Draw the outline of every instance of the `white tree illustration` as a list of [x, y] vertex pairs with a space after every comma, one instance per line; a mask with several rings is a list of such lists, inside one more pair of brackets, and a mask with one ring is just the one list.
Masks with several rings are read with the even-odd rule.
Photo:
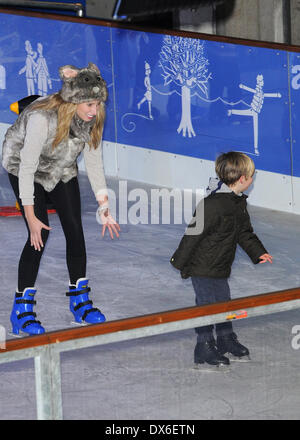
[[164, 84], [165, 86], [173, 82], [181, 87], [181, 95], [182, 109], [181, 120], [177, 132], [182, 134], [185, 138], [187, 132], [188, 137], [196, 136], [192, 125], [191, 114], [191, 92], [194, 88], [201, 93], [208, 97], [208, 81], [211, 77], [210, 73], [208, 74], [207, 66], [209, 62], [204, 56], [204, 42], [198, 39], [186, 38], [175, 36], [166, 35], [163, 40], [163, 45], [159, 55], [160, 57], [159, 66], [163, 69]]

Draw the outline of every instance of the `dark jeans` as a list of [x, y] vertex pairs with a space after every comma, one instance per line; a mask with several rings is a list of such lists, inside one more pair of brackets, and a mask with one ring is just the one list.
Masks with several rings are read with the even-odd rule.
[[[202, 305], [219, 302], [225, 302], [231, 300], [230, 290], [227, 278], [218, 279], [214, 278], [192, 277], [192, 282], [196, 296], [196, 305], [200, 306]], [[208, 340], [213, 337], [213, 330], [215, 326], [211, 325], [204, 326], [195, 328], [197, 335], [197, 342], [203, 342]], [[223, 323], [219, 323], [215, 325], [216, 332], [217, 336], [221, 336], [232, 332], [233, 331], [231, 322], [225, 322]]]
[[[66, 240], [66, 260], [71, 284], [75, 284], [78, 279], [86, 276], [86, 250], [81, 218], [81, 206], [79, 186], [77, 178], [73, 177], [68, 183], [59, 182], [51, 192], [46, 192], [40, 184], [34, 182], [34, 211], [37, 218], [49, 227], [47, 208], [47, 200], [50, 200], [58, 215], [61, 223]], [[9, 173], [9, 179], [20, 207], [28, 232], [28, 237], [24, 247], [19, 261], [18, 274], [18, 289], [21, 293], [26, 287], [34, 287], [36, 280], [41, 259], [49, 234], [48, 230], [42, 229], [41, 233], [44, 246], [40, 251], [35, 250], [30, 243], [30, 231], [26, 220], [22, 203], [19, 197], [19, 187], [18, 178]]]

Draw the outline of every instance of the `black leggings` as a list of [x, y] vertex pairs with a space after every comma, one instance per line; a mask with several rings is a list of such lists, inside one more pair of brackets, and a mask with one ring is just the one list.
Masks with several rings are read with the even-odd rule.
[[[59, 217], [66, 240], [66, 260], [71, 284], [75, 284], [78, 279], [86, 276], [86, 250], [81, 218], [81, 206], [79, 186], [77, 177], [73, 177], [68, 183], [59, 182], [51, 192], [46, 192], [40, 184], [34, 182], [34, 208], [35, 216], [49, 227], [47, 208], [47, 201], [49, 200], [55, 209]], [[13, 189], [27, 227], [28, 233], [28, 238], [21, 255], [18, 270], [18, 289], [21, 293], [26, 287], [34, 287], [38, 273], [40, 262], [49, 234], [48, 230], [42, 229], [41, 233], [44, 246], [40, 251], [35, 250], [30, 243], [30, 231], [26, 220], [22, 203], [19, 197], [19, 189], [18, 178], [9, 173], [9, 179]]]

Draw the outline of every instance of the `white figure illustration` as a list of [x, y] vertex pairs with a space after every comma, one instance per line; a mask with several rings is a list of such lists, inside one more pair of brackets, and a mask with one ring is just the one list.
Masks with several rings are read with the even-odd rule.
[[242, 84], [239, 85], [240, 88], [250, 92], [254, 95], [249, 109], [238, 109], [228, 110], [228, 116], [235, 115], [248, 116], [252, 116], [253, 120], [254, 142], [254, 146], [255, 154], [259, 155], [258, 142], [258, 116], [262, 109], [265, 97], [276, 98], [282, 98], [280, 93], [263, 93], [264, 80], [262, 74], [258, 74], [256, 80], [257, 78], [256, 88], [254, 89], [251, 88]]
[[4, 66], [2, 65], [0, 65], [0, 88], [1, 90], [5, 90], [6, 88], [6, 70]]
[[31, 44], [29, 40], [25, 40], [25, 49], [27, 53], [25, 65], [19, 72], [19, 75], [25, 73], [26, 77], [27, 89], [28, 95], [34, 95], [35, 93], [35, 87], [34, 82], [36, 82], [35, 67], [36, 69], [36, 62], [34, 61], [37, 55], [38, 54], [34, 51], [33, 50]]
[[52, 88], [52, 84], [48, 69], [46, 60], [43, 55], [43, 47], [41, 43], [37, 43], [37, 49], [39, 56], [37, 60], [35, 68], [35, 72], [37, 76], [38, 94], [42, 96], [46, 96], [48, 93], [48, 85], [51, 90]]
[[137, 105], [137, 106], [139, 110], [141, 106], [144, 102], [148, 101], [148, 106], [149, 118], [153, 120], [152, 111], [151, 113], [152, 95], [151, 84], [150, 79], [151, 69], [149, 64], [145, 61], [145, 76], [144, 83], [146, 90], [144, 96], [141, 100]]

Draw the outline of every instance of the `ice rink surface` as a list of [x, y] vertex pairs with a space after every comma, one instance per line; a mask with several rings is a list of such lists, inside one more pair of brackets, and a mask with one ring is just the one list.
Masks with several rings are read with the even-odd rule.
[[[64, 419], [123, 420], [264, 420], [283, 419], [298, 420], [300, 416], [300, 349], [295, 349], [293, 328], [300, 325], [300, 309], [234, 322], [234, 328], [241, 342], [249, 348], [252, 360], [248, 363], [232, 363], [229, 372], [202, 372], [193, 368], [193, 352], [196, 339], [193, 329], [118, 343], [61, 353], [63, 409]], [[169, 261], [185, 229], [186, 224], [123, 224], [120, 239], [101, 238], [101, 227], [96, 221], [95, 214], [97, 206], [86, 175], [80, 174], [83, 219], [88, 259], [87, 275], [90, 281], [91, 298], [110, 321], [130, 317], [193, 306], [194, 294], [190, 280], [182, 280]], [[281, 290], [300, 286], [299, 250], [300, 246], [300, 216], [254, 207], [250, 205], [249, 210], [255, 231], [274, 259], [273, 264], [254, 265], [239, 247], [230, 278], [232, 298], [236, 298]], [[41, 264], [37, 284], [37, 305], [35, 310], [44, 327], [49, 331], [72, 327], [66, 292], [68, 288], [68, 277], [65, 260], [65, 240], [56, 214], [50, 214], [51, 232]], [[0, 364], [0, 420], [36, 419], [34, 360], [30, 360]], [[9, 320], [17, 279], [17, 264], [26, 236], [25, 225], [21, 217], [0, 217], [0, 255], [1, 291], [0, 325], [6, 329], [9, 338], [10, 324]], [[4, 170], [0, 166], [0, 206], [15, 205], [15, 200]], [[151, 186], [128, 181], [128, 191], [139, 187], [149, 193]], [[107, 179], [109, 187], [118, 194], [119, 182], [115, 179]]]

